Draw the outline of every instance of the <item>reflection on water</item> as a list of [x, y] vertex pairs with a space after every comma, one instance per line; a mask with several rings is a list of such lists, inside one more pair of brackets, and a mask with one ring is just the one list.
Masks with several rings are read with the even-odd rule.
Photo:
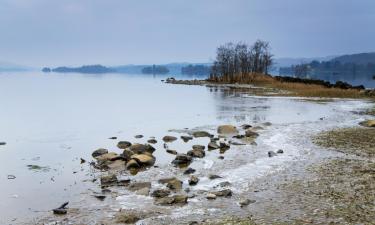
[[[144, 143], [152, 136], [158, 140], [155, 155], [159, 166], [166, 166], [174, 157], [165, 152], [161, 139], [165, 134], [182, 135], [167, 130], [200, 127], [214, 131], [217, 125], [227, 123], [237, 125], [244, 123], [259, 124], [265, 122], [276, 124], [284, 124], [317, 121], [321, 118], [334, 115], [335, 111], [332, 106], [284, 98], [251, 97], [245, 92], [198, 86], [172, 85], [161, 83], [162, 76], [106, 74], [101, 75], [22, 73], [13, 73], [9, 74], [0, 74], [0, 142], [7, 142], [6, 146], [0, 146], [0, 198], [0, 225], [16, 218], [35, 216], [36, 212], [45, 212], [68, 200], [80, 198], [80, 192], [94, 186], [90, 181], [96, 174], [91, 173], [87, 163], [81, 165], [80, 158], [91, 161], [91, 152], [98, 148], [106, 148], [112, 151], [120, 152], [115, 145], [121, 140]], [[170, 144], [170, 148], [182, 153], [191, 149], [180, 140]], [[144, 139], [135, 139], [135, 134], [142, 134]], [[191, 144], [202, 144], [200, 140], [193, 140]], [[16, 179], [7, 179], [8, 175], [14, 175]], [[116, 136], [117, 140], [108, 139]]]

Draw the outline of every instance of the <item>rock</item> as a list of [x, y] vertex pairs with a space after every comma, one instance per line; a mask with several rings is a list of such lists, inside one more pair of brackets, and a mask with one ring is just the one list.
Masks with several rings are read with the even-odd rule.
[[126, 169], [136, 169], [140, 168], [140, 166], [136, 160], [132, 159], [130, 160], [126, 163]]
[[104, 154], [107, 154], [108, 152], [108, 150], [106, 149], [101, 148], [96, 150], [92, 153], [92, 157], [94, 157], [95, 158]]
[[285, 152], [281, 149], [280, 149], [276, 151], [278, 152], [276, 153], [281, 154]]
[[246, 137], [255, 138], [259, 136], [259, 134], [249, 129], [245, 131], [245, 135]]
[[158, 182], [162, 184], [166, 184], [168, 188], [170, 188], [172, 190], [178, 191], [182, 189], [182, 183], [184, 183], [176, 178], [166, 178], [164, 179], [160, 179]]
[[252, 126], [248, 124], [245, 124], [241, 125], [241, 128], [245, 130], [246, 130], [252, 127]]
[[160, 198], [159, 198], [155, 200], [155, 204], [160, 205], [164, 205], [181, 204], [186, 204], [187, 202], [188, 197], [185, 195], [175, 195], [175, 196]]
[[224, 142], [220, 142], [220, 147], [219, 145], [220, 149], [220, 150], [225, 151], [229, 149], [230, 149], [230, 145], [228, 145], [228, 144]]
[[187, 165], [191, 163], [192, 159], [192, 157], [185, 154], [178, 154], [174, 160], [173, 159], [172, 164], [181, 166], [182, 165]]
[[236, 127], [231, 125], [222, 125], [217, 128], [217, 133], [222, 134], [231, 134], [238, 133], [238, 131]]
[[375, 120], [368, 120], [364, 121], [359, 123], [359, 124], [366, 127], [375, 127]]
[[57, 208], [59, 209], [53, 209], [53, 213], [57, 215], [63, 215], [67, 214], [67, 209], [63, 209]]
[[239, 203], [240, 207], [244, 207], [248, 205], [257, 202], [255, 200], [243, 199], [245, 200], [240, 200]]
[[207, 177], [212, 180], [214, 179], [216, 179], [223, 178], [221, 176], [213, 174], [211, 174]]
[[113, 152], [108, 152], [110, 153], [103, 154], [95, 158], [99, 161], [112, 161], [117, 160], [119, 156], [118, 154]]
[[121, 210], [118, 214], [117, 213], [115, 217], [116, 219], [116, 223], [125, 224], [134, 224], [138, 221], [145, 217], [146, 216], [142, 213], [131, 210], [125, 210], [127, 211]]
[[218, 158], [222, 160], [224, 159], [224, 156], [219, 156]]
[[164, 136], [163, 139], [164, 142], [172, 142], [176, 140], [177, 140], [177, 138], [173, 136]]
[[206, 196], [207, 199], [212, 200], [216, 199], [217, 196], [216, 195], [212, 193], [208, 193]]
[[158, 189], [154, 191], [153, 191], [151, 195], [152, 197], [159, 198], [167, 197], [170, 193], [170, 190], [164, 189]]
[[126, 169], [126, 165], [124, 161], [122, 160], [114, 160], [116, 161], [111, 161], [107, 163], [106, 164], [109, 170], [111, 170], [122, 171]]
[[188, 141], [193, 139], [193, 137], [189, 136], [181, 136], [181, 138], [184, 142], [188, 142]]
[[115, 140], [118, 138], [116, 137], [111, 137], [108, 139]]
[[199, 182], [199, 178], [193, 175], [189, 178], [188, 182], [190, 186], [191, 185], [195, 185]]
[[175, 150], [171, 150], [169, 149], [165, 151], [170, 154], [176, 155], [179, 153]]
[[271, 126], [273, 124], [270, 122], [266, 122], [262, 124], [265, 126]]
[[224, 190], [213, 192], [211, 193], [219, 197], [228, 197], [232, 196], [232, 191], [229, 189], [224, 189]]
[[231, 183], [227, 181], [223, 181], [225, 182], [222, 182], [216, 185], [215, 187], [226, 187], [231, 186]]
[[118, 183], [118, 179], [117, 179], [116, 175], [112, 174], [111, 175], [103, 176], [100, 178], [101, 186], [104, 187], [112, 186], [117, 184]]
[[16, 176], [14, 175], [7, 175], [7, 179], [16, 179]]
[[185, 170], [183, 174], [186, 175], [192, 174], [196, 172], [196, 170], [192, 168], [189, 167], [187, 170]]
[[140, 144], [136, 143], [129, 147], [129, 151], [130, 150], [135, 153], [138, 154], [142, 154], [146, 152], [153, 153], [155, 150], [156, 149], [152, 146], [148, 144]]
[[87, 161], [85, 159], [81, 158], [80, 159], [80, 164], [83, 164]]
[[191, 150], [187, 152], [187, 155], [193, 157], [197, 158], [201, 158], [205, 157], [205, 151], [200, 149], [194, 149], [196, 150]]
[[142, 166], [150, 166], [154, 165], [155, 161], [155, 156], [154, 158], [151, 154], [147, 154], [147, 153], [145, 154], [135, 154], [131, 156], [131, 160], [132, 159], [136, 160], [139, 165]]
[[130, 142], [126, 141], [120, 141], [119, 143], [118, 141], [117, 147], [121, 149], [125, 149], [130, 147], [132, 144]]
[[149, 182], [133, 182], [135, 183], [130, 183], [128, 186], [128, 190], [134, 192], [135, 192], [140, 195], [148, 195], [150, 191], [151, 187], [151, 183]]
[[134, 151], [133, 153], [132, 151], [128, 149], [124, 149], [122, 155], [126, 161], [129, 161], [130, 160], [132, 155], [134, 155]]
[[138, 139], [143, 138], [143, 135], [135, 135], [134, 137]]
[[273, 157], [277, 155], [274, 151], [269, 151], [268, 154], [269, 157]]
[[0, 142], [0, 145], [6, 145], [6, 142]]
[[191, 134], [196, 138], [203, 137], [210, 137], [214, 136], [209, 133], [205, 131], [196, 131]]
[[156, 144], [157, 142], [157, 140], [155, 139], [149, 139], [147, 142], [151, 144]]
[[204, 150], [205, 148], [205, 146], [201, 145], [193, 145], [192, 148], [194, 150]]
[[101, 201], [102, 201], [107, 197], [104, 195], [93, 195], [94, 197]]
[[233, 137], [233, 138], [240, 139], [246, 138], [245, 137], [245, 135], [236, 135], [234, 136]]

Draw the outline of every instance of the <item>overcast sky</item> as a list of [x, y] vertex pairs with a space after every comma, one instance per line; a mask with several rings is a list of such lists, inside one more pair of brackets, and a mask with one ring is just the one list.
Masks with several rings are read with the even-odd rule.
[[146, 0], [0, 0], [0, 60], [33, 66], [75, 65], [101, 63], [107, 65], [180, 62], [205, 62], [212, 61], [217, 46], [228, 41], [245, 41], [251, 43], [258, 39], [270, 41], [275, 57], [311, 57], [375, 51], [375, 0]]

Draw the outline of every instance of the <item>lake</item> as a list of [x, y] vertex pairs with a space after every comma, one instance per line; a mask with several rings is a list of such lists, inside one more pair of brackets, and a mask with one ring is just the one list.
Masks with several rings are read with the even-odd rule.
[[[91, 162], [91, 154], [95, 149], [104, 148], [117, 152], [121, 152], [115, 145], [121, 140], [144, 143], [150, 137], [155, 137], [158, 141], [155, 154], [157, 167], [138, 174], [134, 178], [145, 179], [151, 176], [155, 178], [161, 177], [164, 169], [173, 174], [173, 170], [168, 169], [174, 157], [166, 153], [163, 148], [161, 138], [167, 134], [179, 137], [185, 128], [196, 128], [209, 130], [215, 132], [217, 126], [223, 124], [232, 124], [238, 126], [245, 123], [262, 126], [266, 122], [273, 123], [269, 128], [265, 127], [257, 146], [238, 146], [240, 150], [251, 149], [238, 164], [229, 163], [224, 166], [218, 162], [219, 152], [210, 152], [205, 160], [198, 160], [192, 165], [196, 168], [202, 168], [202, 176], [212, 171], [219, 172], [237, 186], [239, 193], [255, 178], [280, 168], [295, 160], [301, 160], [314, 148], [310, 142], [301, 140], [312, 133], [334, 127], [354, 125], [360, 121], [361, 116], [351, 113], [371, 106], [368, 102], [356, 100], [337, 100], [324, 103], [296, 98], [272, 97], [258, 97], [239, 92], [217, 88], [165, 84], [161, 81], [167, 76], [107, 74], [101, 75], [63, 74], [32, 72], [28, 73], [0, 73], [0, 142], [6, 142], [5, 146], [0, 146], [0, 224], [16, 224], [44, 214], [66, 201], [78, 205], [83, 193], [90, 189], [97, 189], [98, 183], [86, 182], [96, 176], [95, 172], [87, 163], [81, 164], [81, 158]], [[267, 151], [280, 148], [287, 149], [283, 156], [271, 161], [268, 160]], [[191, 148], [180, 140], [170, 144], [170, 148], [184, 153]], [[196, 188], [208, 188], [216, 184], [204, 179]], [[126, 207], [126, 202], [131, 205], [127, 194], [116, 199]], [[241, 153], [230, 151], [225, 157], [233, 161]], [[190, 144], [206, 144], [207, 140], [193, 140]], [[142, 200], [143, 204], [139, 203], [139, 207], [146, 207], [147, 201]], [[135, 139], [136, 134], [141, 134], [145, 138]], [[199, 204], [192, 204], [188, 207], [199, 208]], [[15, 176], [15, 179], [8, 179], [9, 175]], [[108, 139], [117, 136], [117, 140]]]

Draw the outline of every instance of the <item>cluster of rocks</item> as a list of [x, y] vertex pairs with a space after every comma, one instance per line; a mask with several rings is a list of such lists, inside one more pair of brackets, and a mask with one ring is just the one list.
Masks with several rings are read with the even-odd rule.
[[[113, 186], [124, 186], [130, 191], [139, 195], [152, 196], [156, 205], [182, 205], [187, 203], [189, 198], [194, 198], [196, 194], [189, 194], [190, 188], [183, 189], [184, 182], [190, 186], [194, 186], [199, 183], [200, 178], [194, 174], [196, 170], [188, 166], [195, 158], [204, 158], [206, 155], [206, 151], [219, 150], [221, 154], [230, 149], [230, 145], [238, 145], [255, 143], [254, 141], [259, 135], [256, 131], [261, 128], [252, 126], [248, 124], [243, 124], [240, 129], [231, 125], [223, 125], [218, 127], [216, 136], [206, 131], [189, 131], [187, 135], [180, 136], [181, 140], [186, 143], [195, 138], [209, 138], [208, 145], [192, 145], [192, 149], [184, 153], [179, 153], [174, 150], [168, 149], [167, 144], [175, 141], [179, 138], [172, 136], [164, 136], [162, 139], [167, 152], [176, 156], [171, 164], [185, 169], [182, 173], [186, 180], [182, 181], [175, 177], [160, 179], [158, 181], [157, 189], [154, 189], [151, 182], [136, 182], [129, 179], [119, 180], [115, 174], [104, 175], [100, 179], [100, 184], [103, 189]], [[92, 155], [97, 161], [93, 164], [95, 168], [112, 172], [112, 169], [126, 169], [132, 171], [133, 169], [137, 170], [147, 168], [153, 166], [156, 158], [152, 155], [155, 149], [151, 144], [157, 143], [156, 138], [150, 138], [147, 144], [131, 143], [127, 141], [122, 141], [118, 142], [117, 147], [123, 151], [121, 154], [110, 152], [106, 149], [99, 149], [94, 151]], [[212, 200], [221, 197], [232, 197], [232, 191], [228, 188], [230, 182], [222, 182], [211, 191], [202, 191], [198, 193], [205, 194], [205, 199]], [[212, 174], [207, 176], [210, 180], [223, 178], [218, 175]], [[251, 203], [250, 199], [239, 202], [241, 207]], [[283, 153], [282, 149], [276, 152], [268, 153], [270, 157]], [[160, 189], [160, 185], [165, 186]], [[223, 159], [222, 154], [219, 158]]]

